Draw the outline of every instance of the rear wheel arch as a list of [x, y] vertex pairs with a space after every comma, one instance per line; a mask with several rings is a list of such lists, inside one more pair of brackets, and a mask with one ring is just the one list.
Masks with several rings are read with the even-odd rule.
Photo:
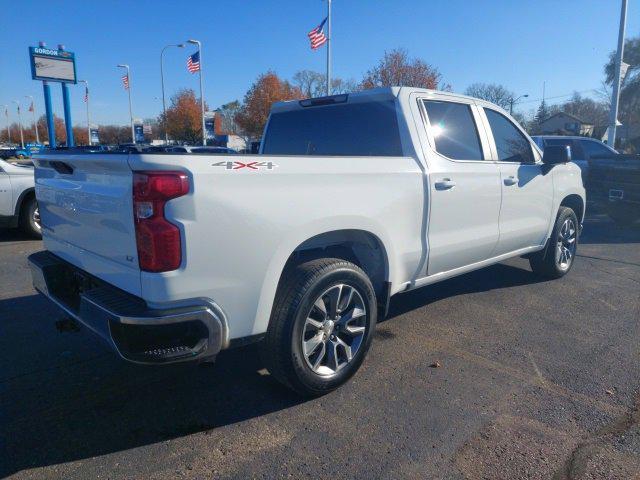
[[35, 187], [31, 187], [26, 189], [21, 193], [16, 202], [15, 207], [15, 215], [19, 217], [22, 213], [23, 207], [30, 198], [35, 197]]
[[280, 275], [280, 281], [286, 272], [300, 263], [320, 258], [339, 258], [353, 263], [363, 270], [369, 278], [379, 298], [384, 291], [386, 283], [390, 280], [390, 270], [388, 253], [383, 242], [379, 237], [368, 231], [356, 229], [346, 229], [330, 231], [315, 235], [299, 244], [290, 254]]

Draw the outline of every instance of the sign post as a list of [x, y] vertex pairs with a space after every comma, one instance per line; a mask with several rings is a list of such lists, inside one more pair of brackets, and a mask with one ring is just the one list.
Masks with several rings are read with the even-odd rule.
[[65, 120], [67, 135], [67, 146], [74, 146], [70, 102], [70, 95], [67, 83], [77, 84], [75, 56], [72, 52], [65, 51], [62, 45], [56, 50], [46, 48], [45, 42], [39, 42], [39, 47], [29, 47], [32, 78], [34, 80], [42, 80], [50, 148], [56, 148], [54, 117], [51, 102], [50, 86], [48, 82], [57, 82], [62, 83], [62, 88]]

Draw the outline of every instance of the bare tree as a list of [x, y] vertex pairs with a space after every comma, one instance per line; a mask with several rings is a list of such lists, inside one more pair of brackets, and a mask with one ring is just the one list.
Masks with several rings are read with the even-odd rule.
[[441, 84], [441, 75], [439, 71], [424, 61], [416, 58], [410, 59], [405, 49], [396, 49], [385, 53], [383, 57], [376, 66], [367, 72], [360, 84], [361, 88], [366, 89], [384, 86], [407, 86], [431, 89], [450, 90], [451, 87], [447, 84]]
[[515, 97], [514, 93], [503, 86], [498, 84], [474, 83], [465, 90], [465, 95], [485, 100], [495, 104], [506, 110], [509, 110], [511, 102]]
[[[292, 84], [300, 89], [303, 95], [307, 98], [319, 97], [326, 95], [326, 75], [321, 73], [309, 70], [300, 70], [292, 77]], [[331, 82], [331, 90], [332, 94], [338, 94], [351, 92], [359, 89], [357, 83], [353, 80], [346, 80], [339, 78], [333, 78]]]

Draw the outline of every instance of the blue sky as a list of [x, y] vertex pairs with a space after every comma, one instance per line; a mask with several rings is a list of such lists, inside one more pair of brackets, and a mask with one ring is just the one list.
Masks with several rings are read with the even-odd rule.
[[[192, 38], [202, 40], [206, 101], [213, 107], [242, 97], [257, 75], [271, 69], [286, 79], [302, 68], [324, 71], [325, 51], [311, 52], [306, 35], [325, 15], [326, 3], [320, 0], [277, 0], [139, 1], [66, 2], [26, 0], [0, 0], [2, 15], [0, 38], [0, 105], [33, 94], [39, 114], [44, 112], [41, 83], [31, 80], [27, 48], [43, 39], [51, 48], [60, 43], [76, 53], [78, 77], [89, 80], [92, 93], [92, 120], [99, 123], [127, 124], [128, 120], [127, 96], [121, 85], [118, 63], [130, 64], [134, 115], [140, 118], [156, 116], [161, 111], [159, 57], [162, 46]], [[540, 99], [544, 80], [548, 97], [601, 87], [603, 65], [616, 45], [620, 5], [618, 0], [460, 1], [456, 0], [333, 0], [333, 75], [357, 80], [388, 50], [399, 47], [437, 67], [455, 92], [462, 92], [472, 82], [499, 82], [519, 94], [528, 93], [531, 100]], [[168, 96], [183, 87], [198, 89], [198, 76], [187, 73], [186, 58], [193, 48], [167, 50], [165, 54], [165, 82]], [[640, 0], [629, 0], [627, 37], [640, 35]], [[85, 123], [82, 86], [72, 87], [73, 123]], [[61, 87], [53, 84], [55, 112], [62, 117]], [[533, 102], [520, 106], [525, 111], [538, 105]]]

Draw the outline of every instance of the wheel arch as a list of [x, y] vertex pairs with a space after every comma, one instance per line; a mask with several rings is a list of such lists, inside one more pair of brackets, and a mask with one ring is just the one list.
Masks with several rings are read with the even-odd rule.
[[579, 222], [583, 221], [585, 213], [585, 206], [582, 197], [576, 194], [569, 194], [561, 201], [560, 206], [561, 207], [563, 206], [571, 208], [575, 213], [577, 217]]
[[15, 215], [20, 217], [24, 202], [32, 197], [35, 197], [35, 187], [31, 187], [22, 191], [17, 200], [15, 206]]
[[[254, 334], [264, 333], [268, 326], [278, 286], [286, 272], [298, 263], [314, 259], [331, 257], [344, 259], [352, 262], [364, 270], [370, 278], [376, 291], [379, 305], [386, 308], [391, 289], [391, 281], [393, 274], [393, 248], [384, 234], [377, 233], [370, 228], [340, 228], [338, 229], [321, 229], [298, 238], [292, 242], [287, 242], [272, 259], [265, 276], [261, 291], [253, 329]], [[380, 305], [381, 300], [387, 303]]]

